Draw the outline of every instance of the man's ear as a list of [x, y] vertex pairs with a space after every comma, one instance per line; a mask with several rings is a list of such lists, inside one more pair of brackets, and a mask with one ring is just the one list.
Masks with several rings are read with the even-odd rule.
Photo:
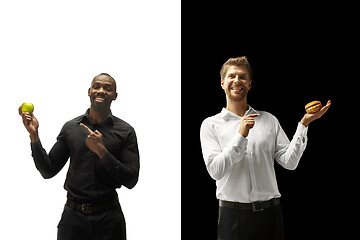
[[117, 99], [118, 93], [116, 92], [114, 97], [113, 100], [114, 101]]
[[224, 82], [223, 78], [222, 80], [221, 78], [221, 86], [223, 89]]
[[252, 80], [250, 80], [249, 83], [249, 91], [251, 88]]
[[88, 95], [90, 98], [90, 91], [91, 89], [89, 87], [88, 91]]

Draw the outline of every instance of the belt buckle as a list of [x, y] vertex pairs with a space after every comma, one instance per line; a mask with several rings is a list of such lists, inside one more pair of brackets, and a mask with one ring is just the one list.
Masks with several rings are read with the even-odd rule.
[[81, 207], [81, 211], [86, 214], [90, 214], [93, 212], [88, 208], [86, 207], [89, 207], [93, 204], [82, 204]]
[[262, 205], [262, 201], [256, 201], [252, 203], [252, 208], [253, 212], [259, 212], [264, 210]]

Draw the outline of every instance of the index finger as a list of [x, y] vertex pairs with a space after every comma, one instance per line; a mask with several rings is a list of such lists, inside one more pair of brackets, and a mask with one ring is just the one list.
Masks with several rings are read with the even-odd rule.
[[20, 116], [29, 115], [33, 115], [28, 112], [22, 112], [22, 107], [21, 105], [18, 109], [18, 112]]
[[251, 118], [255, 117], [258, 117], [260, 115], [258, 114], [248, 114], [250, 115], [246, 115], [246, 117], [253, 117]]
[[82, 123], [79, 124], [90, 134], [94, 132], [84, 124]]
[[28, 113], [30, 112], [22, 112], [22, 107], [20, 106], [18, 110], [20, 116], [23, 118], [27, 116], [32, 116], [33, 114]]
[[321, 108], [319, 112], [317, 113], [321, 114], [321, 116], [326, 113], [326, 112], [329, 108], [331, 105], [331, 101], [329, 100], [325, 106]]

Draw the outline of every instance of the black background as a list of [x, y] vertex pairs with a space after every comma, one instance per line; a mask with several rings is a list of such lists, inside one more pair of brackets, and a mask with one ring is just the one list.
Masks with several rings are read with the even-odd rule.
[[276, 116], [290, 140], [296, 131], [297, 124], [305, 113], [304, 105], [313, 100], [319, 100], [324, 104], [331, 99], [332, 105], [327, 113], [309, 126], [307, 147], [296, 170], [292, 171], [286, 170], [275, 163], [278, 184], [282, 199], [286, 235], [287, 239], [299, 239], [353, 236], [355, 231], [353, 218], [357, 211], [357, 160], [355, 156], [357, 131], [355, 118], [356, 102], [355, 97], [358, 79], [357, 40], [358, 34], [355, 30], [355, 19], [350, 6], [308, 5], [304, 3], [298, 5], [244, 6], [241, 1], [237, 4], [231, 3], [195, 5], [183, 2], [182, 7], [182, 208], [182, 239], [193, 239], [196, 235], [204, 239], [216, 239], [218, 208], [218, 201], [215, 195], [215, 181], [207, 173], [201, 151], [199, 133], [201, 123], [205, 118], [219, 113], [226, 104], [225, 95], [220, 85], [220, 68], [229, 57], [247, 56], [253, 69], [252, 86], [248, 96], [248, 103], [255, 109], [269, 112]]

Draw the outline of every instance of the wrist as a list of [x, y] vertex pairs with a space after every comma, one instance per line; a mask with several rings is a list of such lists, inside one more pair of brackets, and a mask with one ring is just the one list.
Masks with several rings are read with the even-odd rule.
[[34, 132], [36, 133], [31, 133], [30, 136], [31, 143], [34, 143], [39, 140], [39, 137], [38, 132]]
[[96, 153], [99, 157], [101, 159], [104, 157], [107, 152], [107, 150], [105, 146], [101, 146]]
[[305, 120], [307, 119], [302, 118], [300, 122], [300, 124], [305, 125], [303, 126], [308, 127], [310, 123], [310, 121]]

